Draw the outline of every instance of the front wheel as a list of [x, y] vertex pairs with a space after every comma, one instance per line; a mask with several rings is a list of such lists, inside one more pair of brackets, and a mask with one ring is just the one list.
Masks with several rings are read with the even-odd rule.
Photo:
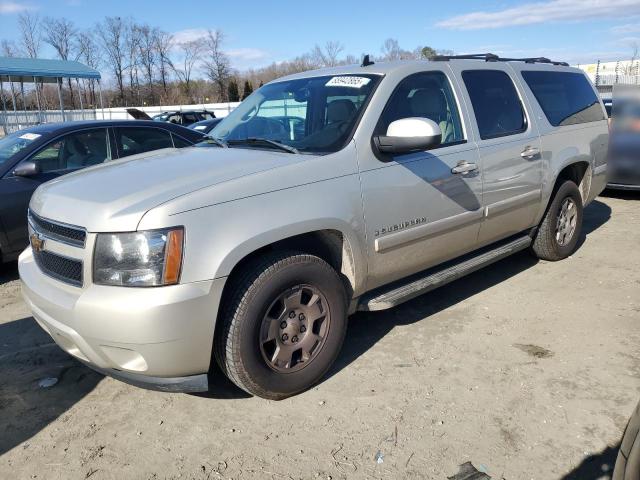
[[574, 182], [567, 180], [557, 189], [550, 205], [540, 225], [532, 246], [533, 251], [538, 258], [550, 261], [557, 261], [566, 258], [576, 251], [582, 228], [583, 210], [582, 198], [579, 190]]
[[219, 320], [222, 324], [216, 334], [214, 349], [217, 362], [228, 377], [238, 386], [251, 394], [270, 399], [282, 399], [308, 389], [320, 380], [336, 359], [344, 339], [347, 323], [345, 290], [336, 271], [319, 257], [296, 253], [275, 253], [248, 265], [230, 287], [231, 291]]

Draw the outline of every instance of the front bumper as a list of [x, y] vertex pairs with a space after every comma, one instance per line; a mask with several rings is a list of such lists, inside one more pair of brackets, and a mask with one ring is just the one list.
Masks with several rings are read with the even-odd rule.
[[23, 295], [36, 320], [62, 349], [97, 371], [135, 385], [163, 391], [206, 391], [206, 375], [209, 370], [216, 317], [224, 283], [224, 279], [150, 288], [109, 287], [90, 284], [80, 288], [62, 283], [43, 274], [35, 263], [30, 247], [20, 255], [19, 266]]

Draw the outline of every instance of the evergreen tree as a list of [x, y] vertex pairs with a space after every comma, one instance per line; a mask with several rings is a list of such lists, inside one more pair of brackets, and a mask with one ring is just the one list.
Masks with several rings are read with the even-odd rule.
[[243, 93], [242, 100], [246, 99], [253, 91], [253, 87], [250, 81], [249, 80], [245, 80], [243, 91]]
[[228, 96], [228, 101], [231, 102], [236, 102], [240, 101], [239, 89], [238, 86], [237, 82], [235, 78], [233, 78], [229, 81], [227, 90]]

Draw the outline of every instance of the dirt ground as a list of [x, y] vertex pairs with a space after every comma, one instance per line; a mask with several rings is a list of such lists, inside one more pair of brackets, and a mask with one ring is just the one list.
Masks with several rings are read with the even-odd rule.
[[[58, 349], [38, 327], [21, 301], [15, 264], [4, 266], [0, 278], [0, 478], [13, 479], [174, 479], [260, 478], [265, 479], [419, 478], [442, 479], [456, 475], [460, 465], [468, 461], [494, 479], [562, 479], [591, 480], [609, 478], [621, 433], [640, 395], [640, 195], [618, 194], [600, 198], [585, 210], [585, 241], [574, 257], [559, 263], [538, 262], [523, 253], [390, 311], [356, 315], [351, 319], [345, 347], [334, 370], [313, 390], [282, 402], [250, 398], [219, 376], [210, 395], [167, 394], [141, 390], [91, 372]], [[40, 388], [37, 382], [50, 376], [59, 380], [52, 388]]]

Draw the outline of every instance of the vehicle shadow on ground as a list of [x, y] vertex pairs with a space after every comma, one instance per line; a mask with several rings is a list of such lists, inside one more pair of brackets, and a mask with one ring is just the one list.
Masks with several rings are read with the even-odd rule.
[[[31, 317], [0, 324], [0, 433], [0, 455], [15, 447], [28, 449], [26, 441], [64, 413], [91, 391], [103, 377], [82, 365], [60, 349]], [[41, 388], [38, 383], [45, 378], [55, 378], [58, 382], [49, 388]]]
[[[350, 364], [372, 347], [396, 326], [407, 325], [424, 320], [483, 291], [501, 283], [535, 266], [539, 261], [528, 252], [524, 251], [496, 263], [390, 310], [378, 312], [359, 312], [349, 319], [347, 338], [341, 353], [326, 378], [331, 377]], [[611, 216], [611, 207], [595, 199], [584, 211], [581, 246], [589, 235], [607, 222]]]
[[614, 198], [624, 200], [640, 200], [640, 191], [616, 190], [607, 189], [601, 193], [601, 196], [608, 198]]
[[11, 281], [17, 280], [19, 277], [17, 265], [17, 262], [11, 262], [4, 264], [0, 263], [0, 286]]
[[559, 480], [598, 480], [611, 479], [620, 444], [613, 447], [609, 446], [600, 452], [592, 455], [586, 458], [575, 468]]

